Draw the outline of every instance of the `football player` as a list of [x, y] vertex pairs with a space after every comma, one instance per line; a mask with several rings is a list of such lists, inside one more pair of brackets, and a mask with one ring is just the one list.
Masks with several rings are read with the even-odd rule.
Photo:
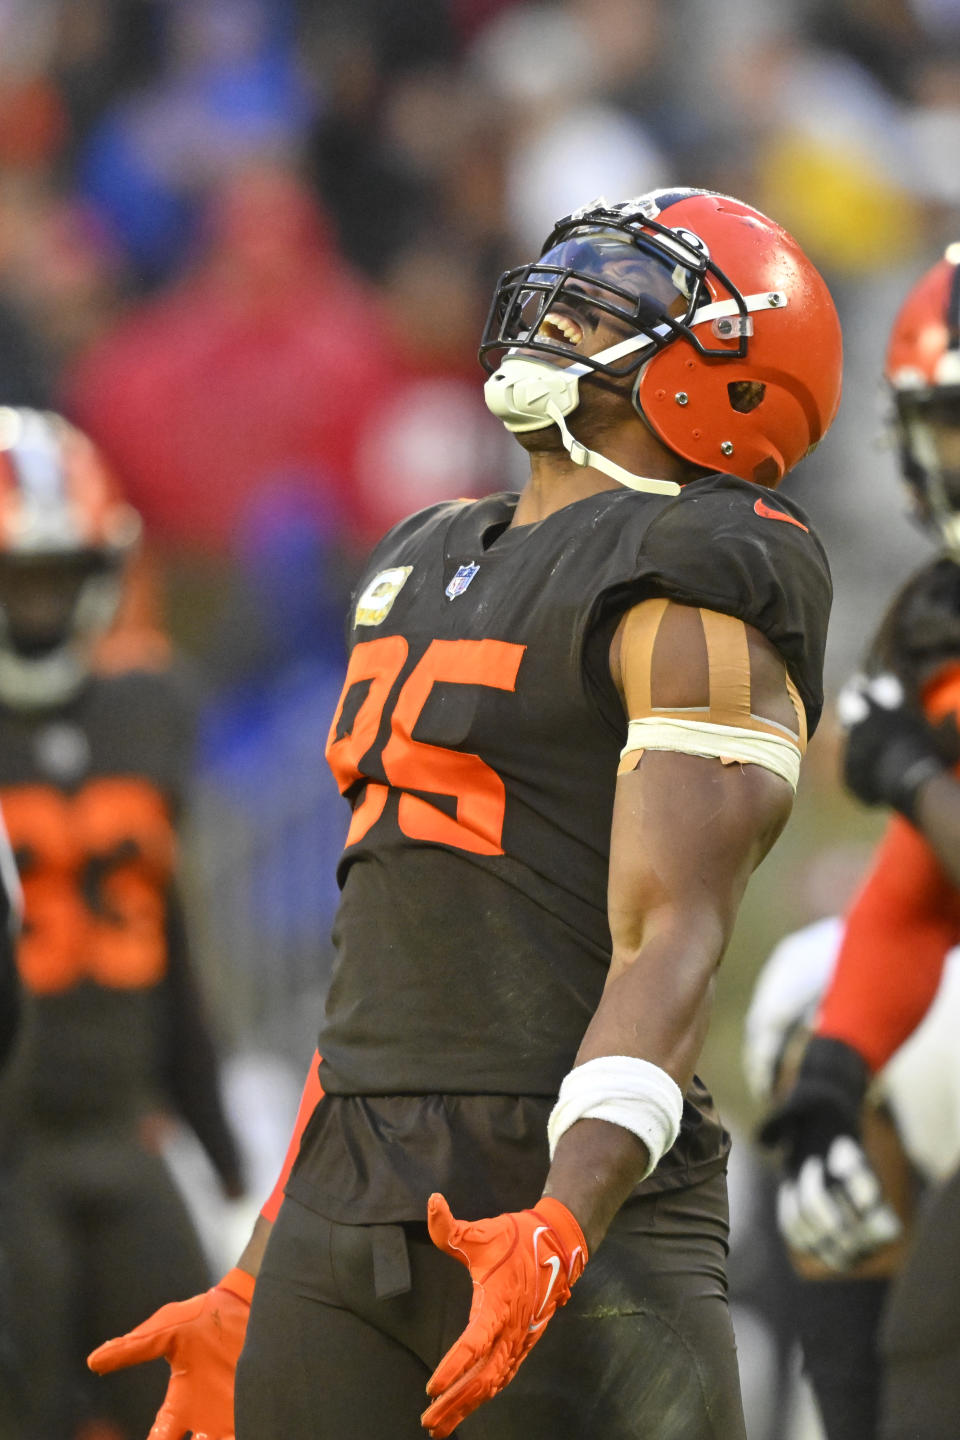
[[0, 1081], [3, 1195], [0, 1238], [11, 1287], [9, 1314], [16, 1432], [27, 1440], [73, 1435], [87, 1417], [95, 1388], [96, 1416], [126, 1440], [144, 1435], [163, 1394], [163, 1373], [133, 1372], [97, 1389], [83, 1362], [90, 1340], [191, 1286], [205, 1285], [206, 1266], [192, 1222], [161, 1156], [161, 1108], [179, 1111], [199, 1135], [229, 1194], [242, 1190], [238, 1152], [219, 1102], [215, 1057], [190, 967], [176, 887], [176, 827], [189, 754], [190, 710], [183, 686], [170, 672], [136, 668], [98, 674], [93, 654], [116, 614], [127, 564], [139, 541], [140, 517], [120, 499], [104, 462], [88, 439], [56, 414], [0, 407], [0, 796], [24, 889], [24, 926], [17, 953], [25, 1010], [12, 1056]]
[[[950, 1174], [960, 1154], [960, 1071], [954, 1062], [960, 988], [960, 950], [954, 950], [935, 1002], [924, 1021], [873, 1080], [857, 1120], [858, 1143], [869, 1160], [891, 1211], [891, 1239], [838, 1269], [835, 1255], [828, 1264], [818, 1253], [788, 1245], [788, 1256], [797, 1279], [788, 1291], [787, 1312], [802, 1347], [805, 1371], [813, 1387], [825, 1433], [832, 1440], [876, 1440], [882, 1370], [877, 1331], [892, 1279], [901, 1266], [924, 1188]], [[817, 921], [781, 940], [760, 972], [745, 1022], [744, 1065], [754, 1099], [768, 1110], [790, 1090], [816, 1012], [832, 973], [843, 936], [842, 919], [833, 917]]]
[[[940, 552], [896, 596], [873, 644], [865, 671], [840, 694], [840, 713], [849, 730], [844, 760], [845, 782], [865, 803], [889, 805], [896, 811], [848, 918], [839, 958], [792, 1088], [766, 1121], [760, 1138], [783, 1149], [786, 1174], [780, 1197], [781, 1229], [792, 1248], [843, 1274], [896, 1241], [900, 1223], [861, 1147], [861, 1113], [871, 1080], [916, 1028], [937, 992], [947, 952], [960, 938], [960, 786], [953, 772], [960, 753], [956, 722], [960, 713], [960, 246], [952, 246], [910, 291], [893, 324], [886, 360], [902, 466], [919, 517], [940, 540]], [[885, 1368], [879, 1433], [886, 1440], [939, 1440], [955, 1434], [960, 1395], [960, 1181], [960, 1172], [937, 1190], [913, 1237], [908, 1259], [892, 1290], [879, 1340]], [[849, 1311], [837, 1305], [831, 1324], [834, 1351], [849, 1328]], [[832, 1384], [839, 1389], [844, 1383], [834, 1366]]]
[[317, 1436], [407, 1440], [422, 1434], [515, 1440], [744, 1437], [736, 1359], [725, 1289], [727, 1137], [696, 1070], [717, 971], [746, 882], [788, 818], [804, 745], [820, 714], [822, 656], [831, 589], [825, 555], [804, 513], [772, 487], [823, 438], [839, 403], [842, 338], [825, 282], [788, 233], [748, 205], [708, 191], [662, 190], [614, 205], [600, 198], [559, 222], [536, 258], [500, 278], [481, 346], [488, 404], [530, 454], [524, 491], [434, 506], [395, 526], [370, 556], [349, 613], [350, 660], [326, 755], [353, 814], [339, 870], [338, 957], [320, 1036], [322, 1100], [312, 1106], [273, 1226], [265, 1214], [225, 1286], [154, 1318], [92, 1357], [99, 1369], [166, 1352], [174, 1371], [156, 1435], [230, 1435], [229, 1372], [253, 1293], [236, 1386], [236, 1434], [244, 1440]]

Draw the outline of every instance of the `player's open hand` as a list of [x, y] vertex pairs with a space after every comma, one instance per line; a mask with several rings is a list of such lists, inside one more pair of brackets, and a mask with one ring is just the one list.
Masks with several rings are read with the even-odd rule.
[[439, 1363], [426, 1388], [433, 1401], [420, 1420], [433, 1440], [444, 1440], [466, 1416], [507, 1385], [559, 1306], [564, 1305], [587, 1260], [587, 1248], [578, 1223], [567, 1207], [554, 1198], [543, 1198], [534, 1209], [510, 1213], [475, 1222], [457, 1221], [442, 1195], [433, 1194], [428, 1205], [428, 1230], [435, 1245], [468, 1267], [473, 1281], [473, 1296], [467, 1328]]
[[245, 1271], [234, 1269], [215, 1287], [188, 1300], [167, 1304], [127, 1334], [107, 1341], [88, 1356], [88, 1366], [101, 1375], [159, 1357], [167, 1358], [171, 1371], [167, 1394], [146, 1440], [180, 1440], [187, 1431], [197, 1440], [234, 1440], [234, 1377], [237, 1360], [243, 1345], [254, 1281]]

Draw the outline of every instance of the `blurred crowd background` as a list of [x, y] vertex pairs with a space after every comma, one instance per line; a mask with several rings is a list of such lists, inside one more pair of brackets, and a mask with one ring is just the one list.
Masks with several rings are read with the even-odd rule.
[[[0, 0], [0, 403], [59, 408], [95, 437], [145, 521], [148, 541], [139, 579], [204, 695], [185, 867], [197, 947], [225, 1054], [247, 1060], [234, 1079], [255, 1159], [252, 1189], [263, 1190], [284, 1140], [260, 1114], [256, 1073], [271, 1077], [280, 1110], [295, 1102], [329, 968], [334, 864], [346, 823], [322, 754], [341, 674], [343, 613], [361, 555], [395, 518], [437, 499], [517, 486], [524, 456], [484, 409], [476, 345], [497, 274], [533, 256], [555, 218], [600, 192], [613, 199], [678, 182], [728, 191], [769, 212], [794, 232], [830, 281], [846, 337], [845, 399], [831, 437], [785, 486], [811, 513], [832, 558], [837, 592], [827, 676], [830, 696], [853, 667], [891, 592], [931, 549], [911, 523], [885, 434], [881, 370], [885, 337], [902, 294], [960, 229], [960, 0], [147, 0]], [[839, 792], [835, 729], [829, 713], [809, 755], [793, 824], [752, 885], [725, 969], [704, 1070], [733, 1126], [748, 1134], [753, 1117], [739, 1068], [741, 1018], [757, 968], [783, 933], [845, 904], [882, 823]]]

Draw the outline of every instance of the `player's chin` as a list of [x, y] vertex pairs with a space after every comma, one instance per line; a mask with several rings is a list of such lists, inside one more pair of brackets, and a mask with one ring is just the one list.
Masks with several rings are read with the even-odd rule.
[[562, 438], [559, 431], [555, 425], [551, 424], [545, 428], [514, 434], [514, 439], [529, 453], [544, 453], [549, 452], [562, 453], [564, 449]]

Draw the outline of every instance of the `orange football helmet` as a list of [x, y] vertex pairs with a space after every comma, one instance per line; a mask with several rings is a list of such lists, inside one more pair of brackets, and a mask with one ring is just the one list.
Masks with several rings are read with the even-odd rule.
[[912, 492], [920, 519], [938, 530], [952, 554], [960, 559], [960, 244], [953, 244], [910, 290], [895, 319], [888, 343], [884, 372], [893, 400], [893, 425], [898, 444], [903, 475]]
[[[772, 487], [823, 438], [837, 411], [841, 394], [842, 338], [835, 306], [823, 278], [792, 237], [768, 217], [736, 199], [699, 189], [659, 190], [612, 206], [600, 198], [561, 220], [550, 235], [539, 260], [505, 273], [499, 282], [479, 352], [485, 367], [496, 372], [487, 383], [488, 403], [513, 430], [538, 428], [533, 412], [524, 420], [523, 395], [514, 387], [505, 398], [504, 361], [515, 355], [566, 360], [565, 372], [607, 383], [635, 373], [632, 401], [651, 429], [670, 450], [706, 471], [730, 473]], [[590, 314], [600, 311], [620, 324], [629, 337], [591, 357], [576, 349]], [[571, 392], [559, 409], [569, 414], [579, 399]], [[561, 423], [548, 410], [541, 409], [539, 424]]]
[[110, 626], [119, 603], [124, 565], [139, 541], [142, 526], [137, 512], [122, 500], [112, 475], [93, 443], [59, 415], [22, 408], [0, 407], [0, 701], [22, 709], [62, 703], [76, 691], [88, 672], [92, 644]]

